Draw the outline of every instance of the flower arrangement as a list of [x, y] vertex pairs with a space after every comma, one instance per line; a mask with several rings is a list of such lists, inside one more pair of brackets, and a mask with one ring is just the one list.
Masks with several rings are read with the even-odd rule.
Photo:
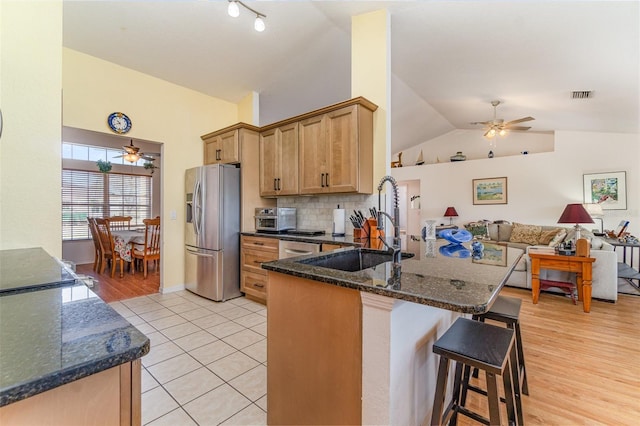
[[96, 163], [100, 172], [104, 173], [108, 173], [112, 169], [112, 165], [111, 162], [100, 159]]

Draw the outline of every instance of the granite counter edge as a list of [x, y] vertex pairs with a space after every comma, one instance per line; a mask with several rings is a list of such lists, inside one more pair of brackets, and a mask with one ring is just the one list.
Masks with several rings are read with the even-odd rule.
[[125, 351], [108, 357], [95, 360], [67, 369], [63, 369], [31, 381], [14, 385], [0, 390], [0, 407], [4, 406], [56, 388], [61, 386], [120, 365], [133, 361], [146, 355], [150, 350], [150, 342], [149, 338], [145, 336], [145, 340], [143, 344]]

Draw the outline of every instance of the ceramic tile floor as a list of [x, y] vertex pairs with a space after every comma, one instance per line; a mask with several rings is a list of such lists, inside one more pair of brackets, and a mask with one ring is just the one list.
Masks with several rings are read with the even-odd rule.
[[208, 300], [186, 291], [144, 296], [109, 304], [151, 340], [151, 351], [142, 360], [142, 424], [154, 426], [161, 425], [266, 425], [266, 307], [242, 297], [221, 303]]

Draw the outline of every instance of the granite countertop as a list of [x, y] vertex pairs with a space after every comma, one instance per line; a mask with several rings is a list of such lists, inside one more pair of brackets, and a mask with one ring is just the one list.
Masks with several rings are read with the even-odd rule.
[[[29, 290], [0, 293], [0, 407], [29, 397], [62, 385], [139, 358], [148, 353], [150, 348], [149, 339], [84, 285], [66, 279], [66, 275], [62, 273], [63, 281], [57, 282], [46, 279], [43, 286], [32, 286], [27, 278], [20, 282]], [[48, 259], [56, 263], [43, 249], [24, 249], [22, 254], [32, 254], [33, 256], [21, 256], [21, 268], [10, 268], [14, 272], [29, 266], [27, 259], [38, 262]], [[31, 263], [30, 277], [49, 277], [48, 272], [55, 270], [50, 262], [45, 261], [42, 270], [38, 270], [38, 263]], [[6, 253], [19, 250], [0, 251], [3, 281], [9, 276], [5, 276]]]
[[288, 241], [296, 241], [301, 242], [323, 244], [321, 243], [332, 244], [337, 244], [356, 247], [361, 246], [367, 241], [366, 239], [354, 238], [353, 235], [347, 235], [340, 237], [335, 237], [330, 234], [326, 234], [314, 236], [294, 235], [283, 233], [253, 232], [242, 232], [241, 235], [271, 238]]
[[495, 243], [485, 242], [481, 256], [472, 256], [471, 243], [452, 245], [444, 240], [423, 240], [414, 236], [403, 238], [403, 251], [414, 253], [415, 257], [402, 260], [399, 279], [395, 279], [397, 272], [390, 261], [361, 271], [349, 272], [310, 265], [298, 262], [308, 259], [326, 258], [339, 255], [347, 249], [295, 258], [283, 259], [262, 264], [263, 269], [344, 287], [464, 313], [483, 313], [488, 310], [524, 252], [522, 250]]
[[25, 249], [0, 250], [0, 294], [15, 292], [33, 291], [38, 289], [56, 287], [75, 284], [75, 277], [62, 264], [49, 255], [46, 251], [41, 248], [29, 248]]

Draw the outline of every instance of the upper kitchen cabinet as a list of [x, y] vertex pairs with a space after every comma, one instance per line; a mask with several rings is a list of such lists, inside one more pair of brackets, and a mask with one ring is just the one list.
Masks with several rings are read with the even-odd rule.
[[241, 148], [242, 142], [248, 131], [253, 136], [260, 129], [244, 123], [239, 123], [229, 127], [201, 136], [204, 143], [204, 164], [215, 164], [219, 163], [226, 164], [235, 164], [241, 162]]
[[263, 131], [260, 135], [260, 180], [260, 195], [266, 197], [273, 196], [298, 194], [298, 122], [289, 124]]
[[358, 98], [325, 109], [322, 113], [301, 121], [299, 133], [300, 183], [300, 194], [337, 193], [373, 193], [373, 112], [377, 107], [364, 99]]

